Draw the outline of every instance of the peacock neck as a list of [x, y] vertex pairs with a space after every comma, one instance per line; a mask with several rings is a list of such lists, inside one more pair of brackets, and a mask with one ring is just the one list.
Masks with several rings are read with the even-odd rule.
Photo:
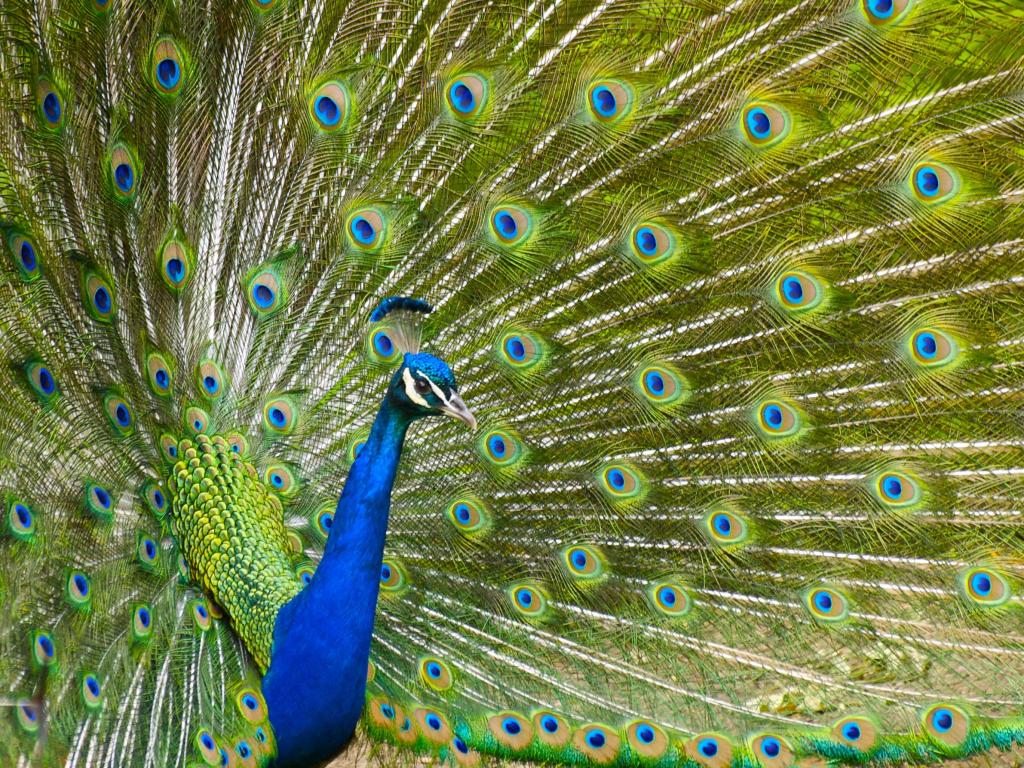
[[337, 505], [332, 529], [321, 561], [310, 584], [280, 611], [276, 620], [271, 661], [262, 685], [281, 756], [278, 766], [309, 765], [335, 754], [351, 737], [363, 707], [367, 668], [392, 491], [405, 435], [413, 418], [384, 400], [366, 442], [352, 466]]

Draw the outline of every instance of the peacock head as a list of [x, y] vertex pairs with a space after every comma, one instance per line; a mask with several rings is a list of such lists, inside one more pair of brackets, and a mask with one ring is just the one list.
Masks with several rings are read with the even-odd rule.
[[392, 379], [388, 396], [392, 403], [416, 418], [432, 415], [443, 414], [465, 422], [472, 430], [476, 430], [476, 419], [457, 392], [455, 378], [448, 365], [440, 359], [428, 353], [405, 353], [402, 364]]

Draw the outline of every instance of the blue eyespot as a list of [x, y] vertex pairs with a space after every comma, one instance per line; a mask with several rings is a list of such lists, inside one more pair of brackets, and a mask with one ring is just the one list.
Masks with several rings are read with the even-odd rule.
[[252, 294], [253, 299], [260, 308], [267, 309], [273, 305], [275, 298], [275, 294], [271, 288], [264, 284], [260, 283], [253, 286]]
[[432, 713], [427, 715], [425, 719], [426, 724], [433, 730], [437, 731], [441, 729], [442, 725], [439, 717], [435, 714]]
[[504, 458], [507, 451], [507, 446], [503, 437], [499, 435], [492, 435], [488, 443], [488, 447], [491, 453], [498, 459]]
[[871, 15], [879, 19], [887, 19], [893, 14], [894, 8], [894, 4], [893, 0], [867, 0], [867, 7]]
[[624, 473], [619, 468], [612, 468], [606, 474], [606, 478], [611, 488], [617, 491], [621, 491], [625, 488], [626, 482]]
[[526, 357], [526, 349], [522, 339], [518, 336], [510, 336], [505, 343], [505, 349], [510, 358], [517, 362], [522, 362]]
[[204, 605], [200, 604], [196, 604], [196, 611], [198, 615], [199, 615], [201, 619], [205, 619], [209, 615], [207, 610]]
[[471, 89], [463, 81], [455, 81], [451, 86], [449, 90], [449, 98], [452, 105], [456, 110], [462, 113], [469, 113], [474, 110], [476, 101], [475, 97]]
[[97, 288], [93, 295], [93, 301], [96, 308], [100, 313], [106, 313], [110, 311], [111, 303], [110, 292], [104, 287], [102, 286]]
[[155, 375], [155, 378], [157, 383], [160, 388], [165, 389], [168, 387], [170, 381], [168, 372], [164, 369], [158, 369]]
[[503, 730], [508, 734], [513, 736], [517, 735], [521, 732], [522, 728], [517, 718], [508, 717], [503, 720], [502, 725]]
[[658, 599], [666, 605], [671, 607], [674, 606], [677, 601], [676, 589], [666, 586], [660, 589], [658, 593]]
[[637, 736], [639, 740], [647, 744], [653, 743], [655, 736], [655, 732], [648, 726], [642, 726], [637, 729]]
[[771, 737], [766, 737], [761, 742], [761, 750], [764, 755], [769, 758], [776, 758], [781, 752], [781, 744], [778, 739]]
[[332, 127], [336, 126], [341, 118], [341, 111], [336, 101], [327, 95], [319, 95], [314, 102], [314, 110], [317, 118], [322, 123], [324, 127]]
[[800, 280], [793, 276], [789, 276], [784, 279], [782, 283], [782, 289], [786, 298], [791, 303], [796, 304], [800, 303], [804, 296], [804, 290], [803, 285]]
[[919, 356], [927, 360], [934, 359], [938, 351], [938, 343], [934, 334], [930, 332], [923, 332], [918, 334], [914, 340], [915, 349]]
[[917, 188], [924, 197], [934, 197], [939, 191], [940, 186], [938, 173], [932, 168], [928, 166], [924, 166], [919, 168], [915, 176], [915, 182]]
[[31, 272], [35, 269], [37, 261], [35, 249], [28, 240], [23, 240], [19, 252], [20, 258], [23, 266], [26, 271]]
[[979, 596], [984, 597], [989, 595], [992, 591], [992, 579], [986, 572], [977, 572], [971, 576], [970, 587], [973, 592]]
[[137, 614], [140, 624], [144, 627], [149, 627], [151, 620], [151, 616], [147, 608], [138, 608]]
[[427, 674], [431, 677], [436, 679], [440, 677], [442, 672], [440, 665], [435, 662], [431, 662], [426, 665]]
[[469, 749], [465, 742], [459, 737], [455, 737], [452, 743], [456, 750], [462, 754], [468, 754]]
[[554, 734], [559, 730], [559, 724], [557, 718], [551, 715], [544, 715], [541, 719], [541, 726], [547, 733]]
[[46, 94], [43, 100], [43, 113], [49, 123], [54, 124], [59, 122], [62, 112], [60, 101], [55, 92], [51, 91]]
[[369, 245], [373, 244], [376, 237], [376, 232], [372, 224], [363, 216], [358, 215], [353, 217], [350, 223], [350, 230], [353, 237], [358, 243], [365, 245]]
[[455, 514], [458, 520], [463, 523], [469, 523], [471, 516], [470, 508], [464, 503], [456, 506], [455, 510]]
[[390, 337], [385, 333], [381, 331], [374, 334], [373, 339], [374, 348], [381, 356], [386, 358], [391, 357], [394, 352], [394, 345]]
[[658, 244], [656, 236], [653, 230], [648, 225], [637, 229], [634, 240], [637, 248], [644, 256], [651, 257], [656, 256], [658, 251]]
[[770, 117], [764, 109], [759, 106], [749, 110], [746, 116], [746, 121], [748, 130], [755, 138], [763, 140], [769, 138], [772, 130]]
[[845, 738], [850, 741], [856, 741], [860, 739], [862, 732], [860, 727], [855, 723], [851, 722], [844, 727], [842, 733]]
[[518, 233], [518, 225], [514, 217], [508, 211], [500, 210], [494, 217], [494, 223], [501, 237], [510, 240], [515, 238]]
[[604, 85], [600, 85], [592, 90], [591, 95], [591, 99], [594, 110], [600, 115], [604, 117], [613, 117], [616, 113], [617, 104], [615, 95], [610, 88]]
[[728, 514], [720, 513], [714, 516], [713, 521], [713, 525], [716, 531], [723, 536], [729, 536], [732, 530], [732, 522]]
[[33, 520], [27, 507], [20, 503], [15, 505], [14, 509], [19, 525], [23, 528], [28, 528]]
[[168, 90], [172, 90], [176, 87], [180, 80], [181, 72], [178, 62], [171, 58], [166, 58], [157, 63], [157, 77], [161, 85]]
[[716, 739], [706, 738], [699, 741], [697, 748], [702, 754], [709, 758], [713, 757], [718, 753], [719, 749]]
[[130, 164], [126, 163], [119, 163], [114, 170], [115, 182], [120, 190], [125, 193], [130, 193], [134, 185], [134, 173]]
[[771, 427], [777, 429], [781, 427], [783, 420], [783, 415], [781, 409], [776, 405], [770, 405], [765, 407], [763, 411], [764, 421]]
[[212, 750], [215, 748], [215, 744], [212, 738], [209, 734], [203, 733], [201, 737], [201, 742], [204, 747], [208, 750]]
[[259, 704], [255, 698], [250, 694], [246, 694], [242, 699], [243, 705], [250, 710], [254, 711], [258, 708]]
[[150, 539], [146, 539], [144, 543], [144, 547], [145, 551], [147, 557], [151, 559], [156, 556], [156, 547], [154, 542]]
[[665, 379], [659, 371], [651, 370], [645, 374], [644, 381], [645, 388], [656, 397], [660, 396], [665, 391]]
[[392, 705], [386, 703], [380, 706], [381, 713], [388, 719], [393, 719], [395, 716], [395, 711]]
[[534, 601], [532, 593], [529, 590], [524, 589], [517, 591], [516, 598], [518, 603], [524, 608], [530, 608]]
[[111, 498], [106, 490], [98, 486], [93, 489], [94, 498], [104, 507], [109, 509], [111, 502]]
[[390, 566], [384, 563], [381, 568], [381, 581], [386, 582], [390, 580], [392, 576], [392, 570]]
[[936, 709], [932, 716], [932, 723], [934, 728], [938, 731], [944, 733], [948, 732], [953, 726], [954, 722], [954, 718], [951, 711], [944, 708]]
[[86, 677], [85, 682], [86, 686], [93, 697], [99, 697], [102, 690], [98, 681], [94, 676], [90, 675]]
[[830, 612], [833, 606], [833, 600], [830, 594], [827, 591], [821, 590], [814, 594], [813, 599], [816, 607], [823, 612], [827, 613]]
[[587, 733], [586, 737], [586, 741], [589, 746], [595, 749], [600, 749], [606, 742], [606, 738], [604, 733], [598, 729], [594, 729]]

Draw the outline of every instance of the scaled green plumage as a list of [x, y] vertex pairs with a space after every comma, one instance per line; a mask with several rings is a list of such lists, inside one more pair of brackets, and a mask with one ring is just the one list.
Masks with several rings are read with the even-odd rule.
[[[410, 433], [393, 499], [364, 723], [370, 736], [469, 766], [481, 759], [702, 768], [937, 761], [1024, 744], [1022, 278], [1024, 231], [1024, 13], [1014, 0], [421, 0], [220, 0], [202, 5], [173, 0], [6, 0], [0, 10], [0, 617], [0, 764], [171, 766], [270, 763], [276, 748], [259, 689], [277, 609], [311, 577], [332, 527], [335, 500], [399, 358], [395, 325], [365, 320], [384, 295], [422, 296], [436, 307], [423, 329], [425, 347], [443, 352], [481, 424], [471, 439], [440, 419]], [[222, 509], [190, 453], [198, 446], [232, 478]]]

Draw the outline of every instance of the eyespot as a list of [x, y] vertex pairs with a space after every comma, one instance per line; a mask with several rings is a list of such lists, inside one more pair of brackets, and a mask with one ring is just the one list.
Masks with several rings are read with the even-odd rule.
[[534, 730], [536, 737], [541, 743], [553, 747], [563, 747], [568, 743], [571, 737], [571, 729], [567, 721], [560, 715], [554, 712], [543, 710], [534, 714], [533, 719]]
[[882, 504], [892, 507], [904, 507], [912, 505], [921, 500], [921, 489], [918, 483], [905, 473], [895, 470], [889, 470], [878, 475], [873, 485], [873, 490], [876, 497]]
[[103, 399], [104, 410], [111, 425], [119, 434], [124, 435], [130, 434], [133, 430], [134, 426], [134, 420], [132, 411], [126, 401], [120, 396], [116, 394], [107, 394]]
[[615, 80], [600, 80], [590, 84], [588, 91], [588, 105], [591, 115], [600, 122], [609, 124], [617, 122], [630, 113], [633, 107], [633, 92], [631, 87], [623, 82]]
[[36, 529], [36, 521], [34, 513], [25, 502], [15, 499], [10, 499], [7, 506], [7, 523], [9, 532], [17, 539], [21, 541], [30, 541], [34, 536]]
[[951, 362], [956, 358], [958, 351], [958, 344], [947, 334], [934, 328], [923, 328], [912, 332], [909, 341], [909, 348], [912, 360], [923, 367], [940, 367]]
[[[296, 567], [296, 576], [301, 583], [305, 586], [311, 583], [315, 574], [315, 567], [308, 563]], [[290, 535], [294, 533], [290, 531]]]
[[448, 507], [447, 516], [450, 521], [458, 530], [468, 534], [480, 531], [487, 525], [488, 520], [487, 511], [480, 502], [469, 498], [459, 498]]
[[132, 635], [136, 642], [144, 642], [150, 639], [154, 628], [154, 618], [150, 606], [143, 603], [138, 603], [134, 605], [132, 615]]
[[224, 375], [219, 365], [211, 359], [202, 360], [196, 371], [196, 381], [199, 389], [208, 399], [215, 399], [219, 397], [223, 394], [225, 387], [225, 380]]
[[874, 25], [879, 26], [891, 24], [904, 17], [912, 5], [913, 0], [862, 0], [861, 7], [868, 21]]
[[667, 228], [651, 222], [646, 222], [636, 225], [632, 230], [630, 236], [630, 255], [644, 266], [652, 266], [663, 263], [677, 254], [676, 236]]
[[911, 189], [918, 200], [931, 204], [945, 201], [951, 198], [959, 189], [959, 182], [958, 178], [953, 170], [941, 164], [934, 162], [917, 164], [911, 172], [910, 181]]
[[25, 372], [29, 385], [43, 403], [50, 402], [58, 393], [57, 384], [53, 373], [49, 367], [40, 361], [30, 361], [25, 367]]
[[498, 341], [498, 354], [500, 360], [515, 370], [524, 371], [534, 368], [543, 360], [544, 350], [541, 340], [534, 335], [523, 331], [511, 331], [503, 335]]
[[73, 570], [68, 573], [65, 583], [65, 596], [69, 604], [74, 608], [81, 610], [87, 610], [91, 604], [92, 594], [92, 589], [90, 580], [84, 572], [77, 570]]
[[28, 699], [19, 699], [16, 704], [16, 718], [19, 725], [25, 733], [34, 734], [38, 732], [40, 725], [40, 714], [38, 708], [35, 703]]
[[833, 589], [821, 587], [808, 590], [804, 596], [805, 605], [814, 619], [822, 622], [833, 623], [843, 621], [849, 617], [849, 601], [843, 594]]
[[783, 309], [791, 311], [805, 311], [819, 306], [824, 297], [824, 290], [822, 285], [814, 278], [803, 272], [791, 271], [783, 274], [776, 283], [776, 292], [779, 303]]
[[171, 393], [172, 379], [171, 369], [163, 355], [157, 352], [150, 352], [146, 358], [146, 370], [148, 383], [152, 392], [159, 396], [165, 396]]
[[406, 577], [404, 572], [400, 565], [392, 559], [385, 558], [382, 563], [380, 575], [380, 590], [387, 592], [394, 593], [399, 591], [406, 586]]
[[162, 486], [152, 481], [147, 481], [143, 487], [143, 497], [151, 513], [158, 519], [163, 519], [167, 511], [168, 502], [166, 493]]
[[465, 74], [450, 80], [445, 89], [447, 105], [452, 115], [459, 120], [468, 120], [478, 116], [486, 106], [489, 94], [489, 85], [486, 79], [477, 74]]
[[239, 691], [235, 698], [236, 705], [238, 710], [246, 720], [254, 724], [259, 724], [263, 722], [267, 719], [267, 711], [264, 699], [259, 691], [251, 687], [247, 687]]
[[645, 401], [659, 408], [665, 408], [677, 403], [687, 394], [686, 382], [682, 376], [672, 369], [664, 365], [650, 365], [639, 368], [634, 379], [634, 385], [638, 393], [643, 397]]
[[423, 657], [419, 663], [419, 671], [421, 679], [427, 686], [437, 691], [445, 691], [450, 689], [453, 682], [453, 676], [450, 668], [446, 663], [435, 657]]
[[313, 529], [321, 540], [326, 541], [329, 536], [333, 525], [334, 519], [335, 506], [331, 503], [324, 506], [313, 514], [312, 525]]
[[367, 665], [367, 673], [366, 682], [369, 686], [373, 681], [375, 677], [376, 672], [376, 668], [374, 663], [372, 660], [368, 660]]
[[962, 710], [950, 704], [941, 703], [932, 706], [923, 712], [922, 721], [925, 729], [930, 736], [943, 744], [953, 747], [957, 746], [964, 742], [967, 737], [970, 726], [969, 718]]
[[510, 587], [508, 591], [513, 606], [521, 615], [531, 618], [537, 618], [544, 614], [547, 608], [547, 597], [538, 587], [528, 584], [518, 584]]
[[12, 233], [8, 239], [8, 243], [13, 261], [19, 272], [20, 279], [27, 283], [36, 280], [41, 274], [40, 260], [36, 244], [29, 236], [19, 233]]
[[296, 420], [296, 409], [293, 401], [287, 397], [277, 397], [270, 400], [264, 405], [263, 412], [264, 429], [272, 435], [290, 435], [294, 429]]
[[522, 457], [523, 452], [521, 443], [508, 432], [500, 430], [494, 430], [483, 435], [479, 443], [482, 455], [492, 464], [499, 467], [509, 467], [515, 465]]
[[55, 130], [62, 126], [64, 114], [64, 103], [61, 95], [50, 80], [40, 77], [36, 85], [36, 97], [40, 115], [45, 126]]
[[712, 733], [703, 733], [696, 736], [685, 743], [685, 753], [704, 768], [725, 768], [732, 764], [733, 748], [731, 742], [718, 734]]
[[94, 516], [102, 521], [107, 521], [113, 518], [114, 500], [111, 494], [103, 487], [94, 483], [87, 483], [85, 487], [85, 501], [88, 511]]
[[194, 741], [196, 748], [200, 755], [207, 764], [211, 766], [221, 766], [221, 762], [220, 749], [213, 735], [206, 728], [201, 728], [196, 734]]
[[262, 12], [267, 12], [274, 8], [278, 4], [279, 0], [250, 0], [251, 4], [258, 10]]
[[398, 337], [395, 329], [386, 324], [377, 324], [370, 328], [365, 338], [366, 355], [371, 362], [389, 367], [398, 362], [402, 355], [402, 351], [396, 341]]
[[285, 465], [279, 462], [273, 462], [267, 465], [264, 475], [264, 481], [276, 492], [286, 497], [292, 496], [298, 489], [293, 472]]
[[272, 268], [263, 268], [258, 270], [249, 277], [247, 284], [246, 293], [250, 308], [258, 315], [262, 317], [269, 317], [281, 309], [284, 305], [287, 297], [284, 284], [280, 276]]
[[209, 428], [209, 414], [204, 410], [195, 406], [186, 409], [184, 417], [185, 426], [191, 432], [195, 434], [206, 433]]
[[608, 763], [614, 760], [618, 755], [621, 743], [620, 737], [609, 727], [599, 724], [590, 724], [579, 727], [573, 736], [573, 745], [593, 762], [600, 764]]
[[491, 733], [500, 744], [513, 750], [522, 750], [529, 746], [533, 739], [533, 728], [531, 722], [523, 716], [514, 712], [504, 712], [488, 717], [488, 726]]
[[365, 208], [352, 213], [349, 217], [346, 228], [350, 242], [356, 247], [362, 250], [372, 251], [381, 248], [385, 241], [387, 226], [387, 221], [384, 215], [380, 210], [373, 208]]
[[156, 566], [159, 556], [159, 547], [156, 541], [152, 537], [141, 535], [138, 536], [136, 552], [138, 561], [144, 569], [151, 570]]
[[750, 532], [748, 523], [744, 517], [731, 510], [720, 508], [709, 512], [704, 519], [704, 530], [710, 541], [721, 546], [730, 547], [742, 544], [748, 540]]
[[501, 205], [492, 210], [489, 218], [491, 233], [498, 243], [507, 246], [519, 246], [526, 242], [533, 230], [533, 225], [531, 216], [525, 209], [511, 205]]
[[114, 292], [109, 283], [97, 273], [90, 271], [86, 271], [83, 280], [84, 305], [92, 318], [100, 322], [110, 322], [116, 308]]
[[366, 443], [368, 438], [368, 430], [360, 430], [349, 438], [346, 455], [350, 464], [355, 462]]
[[196, 628], [202, 632], [208, 631], [212, 625], [212, 617], [205, 600], [198, 599], [191, 602], [191, 615]]
[[959, 578], [961, 592], [970, 603], [985, 607], [995, 607], [1005, 604], [1011, 597], [1012, 591], [1008, 581], [1002, 574], [990, 568], [976, 567], [963, 571]]
[[256, 753], [253, 748], [247, 740], [239, 740], [234, 747], [234, 753], [238, 756], [239, 760], [237, 764], [239, 768], [256, 768], [257, 764], [257, 758]]
[[460, 736], [455, 736], [450, 743], [450, 750], [457, 763], [464, 768], [476, 768], [480, 763], [480, 756], [478, 752], [471, 750], [466, 742]]
[[832, 733], [835, 739], [844, 745], [865, 752], [870, 751], [877, 741], [878, 730], [876, 725], [869, 719], [862, 717], [849, 717], [838, 721], [832, 729]]
[[98, 676], [92, 673], [86, 673], [82, 675], [81, 690], [82, 699], [85, 706], [88, 710], [93, 711], [98, 710], [102, 705], [102, 685]]
[[38, 667], [48, 667], [55, 663], [56, 659], [56, 649], [55, 642], [52, 635], [48, 632], [44, 631], [33, 631], [31, 638], [33, 663]]
[[779, 107], [768, 103], [754, 103], [749, 105], [743, 110], [741, 122], [742, 132], [746, 140], [752, 145], [762, 148], [776, 144], [789, 134], [791, 127], [791, 122], [787, 113]]
[[669, 741], [667, 734], [658, 726], [648, 721], [639, 720], [631, 723], [627, 726], [626, 733], [627, 740], [633, 752], [643, 758], [654, 759], [660, 758], [668, 751]]
[[165, 459], [168, 463], [173, 464], [177, 461], [179, 452], [178, 447], [178, 442], [177, 438], [169, 434], [165, 433], [160, 436], [160, 445], [161, 451]]
[[801, 428], [801, 420], [799, 415], [793, 407], [784, 402], [777, 400], [770, 400], [761, 404], [757, 410], [758, 425], [765, 436], [771, 438], [776, 438], [794, 435]]
[[604, 574], [603, 556], [599, 554], [597, 550], [592, 547], [584, 545], [576, 545], [565, 548], [562, 552], [562, 562], [570, 576], [581, 579], [594, 580], [601, 578]]
[[168, 95], [173, 95], [179, 92], [184, 82], [184, 70], [182, 58], [179, 50], [173, 39], [164, 36], [155, 44], [151, 58], [151, 76], [154, 87], [161, 93]]
[[376, 726], [390, 730], [394, 730], [396, 726], [396, 721], [401, 714], [401, 710], [388, 699], [381, 697], [375, 697], [368, 704], [368, 710], [371, 718]]
[[659, 581], [651, 584], [647, 590], [647, 597], [653, 608], [660, 614], [669, 618], [679, 618], [688, 614], [692, 607], [692, 601], [688, 592], [682, 584], [674, 581]]
[[245, 437], [240, 432], [232, 432], [225, 435], [225, 440], [233, 454], [245, 457], [249, 453], [248, 443]]
[[762, 734], [751, 740], [751, 751], [758, 762], [765, 768], [785, 768], [793, 763], [794, 759], [791, 747], [780, 737], [770, 734]]
[[138, 178], [137, 164], [132, 154], [125, 145], [121, 144], [115, 146], [110, 155], [110, 170], [115, 194], [121, 199], [126, 200], [133, 198], [137, 190]]
[[346, 86], [338, 81], [330, 81], [319, 87], [309, 99], [309, 113], [315, 124], [321, 131], [334, 132], [345, 125], [349, 110], [350, 100]]
[[416, 709], [414, 713], [414, 718], [419, 725], [421, 733], [427, 741], [436, 744], [444, 744], [451, 740], [452, 732], [445, 717], [434, 709]]
[[638, 471], [624, 464], [608, 464], [597, 472], [598, 487], [612, 502], [622, 502], [636, 500], [646, 492], [645, 478]]

